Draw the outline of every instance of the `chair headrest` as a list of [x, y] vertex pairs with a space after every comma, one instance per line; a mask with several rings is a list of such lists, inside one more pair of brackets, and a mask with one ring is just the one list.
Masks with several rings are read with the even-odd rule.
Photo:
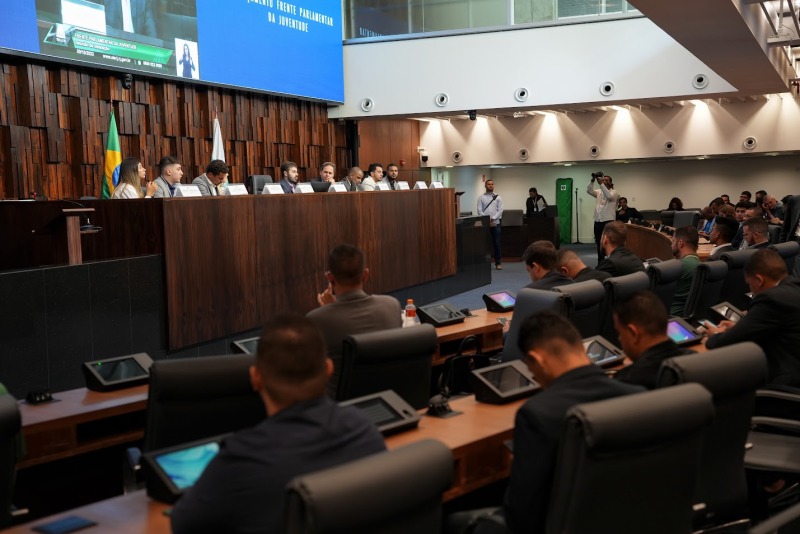
[[669, 283], [678, 279], [681, 275], [682, 265], [680, 260], [673, 259], [647, 266], [647, 271], [656, 283]]
[[606, 279], [603, 283], [608, 288], [612, 288], [619, 298], [626, 298], [635, 291], [648, 289], [650, 282], [648, 275], [644, 271], [640, 271], [626, 275]]
[[771, 248], [778, 252], [782, 257], [786, 257], [796, 255], [800, 252], [800, 244], [796, 241], [788, 241], [786, 242], [772, 245], [768, 248]]
[[605, 297], [605, 290], [602, 282], [598, 280], [586, 280], [586, 281], [560, 286], [553, 290], [566, 294], [574, 309], [584, 309], [600, 303]]
[[744, 265], [751, 255], [755, 253], [757, 249], [748, 249], [744, 250], [724, 252], [721, 256], [721, 260], [727, 262], [729, 270], [734, 269], [741, 269]]
[[[714, 411], [710, 393], [703, 387], [697, 384], [683, 384], [678, 386], [628, 395], [591, 403], [576, 405], [567, 412], [567, 421], [583, 427], [584, 441], [588, 447], [597, 451], [608, 450], [631, 449], [693, 432], [709, 423], [713, 417]], [[659, 417], [652, 417], [655, 412]]]
[[[176, 360], [163, 360], [153, 362], [150, 371], [150, 395], [163, 400], [220, 397], [235, 395], [252, 390], [249, 377], [249, 369], [255, 362], [255, 356], [244, 354], [191, 358]], [[154, 383], [158, 385], [154, 392]]]
[[700, 263], [697, 268], [699, 270], [698, 274], [702, 273], [706, 282], [713, 282], [724, 279], [726, 277], [728, 270], [728, 265], [725, 261], [719, 260], [713, 260]]
[[764, 353], [756, 343], [746, 342], [711, 350], [705, 353], [673, 357], [663, 362], [658, 377], [658, 383], [660, 387], [681, 383], [695, 382], [701, 384], [710, 391], [716, 400], [739, 394], [745, 391], [754, 391], [765, 383], [767, 375], [767, 365]]
[[354, 335], [345, 338], [344, 345], [352, 347], [357, 351], [359, 363], [368, 363], [373, 358], [378, 359], [383, 362], [394, 359], [402, 359], [407, 356], [427, 354], [429, 356], [435, 351], [437, 340], [435, 328], [429, 324], [422, 324], [411, 327], [390, 329]]

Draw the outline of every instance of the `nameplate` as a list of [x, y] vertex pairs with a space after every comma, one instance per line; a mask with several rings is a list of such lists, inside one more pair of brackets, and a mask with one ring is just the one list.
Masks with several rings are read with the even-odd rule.
[[330, 192], [347, 192], [348, 190], [345, 184], [341, 183], [333, 183], [328, 190]]
[[285, 194], [280, 184], [266, 184], [262, 190], [262, 194]]
[[224, 196], [230, 196], [247, 195], [248, 192], [244, 184], [238, 183], [229, 183], [224, 189]]
[[423, 181], [419, 181], [415, 182], [414, 187], [413, 189], [418, 190], [428, 189], [427, 184]]
[[430, 189], [441, 189], [445, 188], [443, 183], [440, 181], [432, 181], [430, 185]]
[[397, 189], [400, 190], [410, 190], [410, 187], [407, 181], [398, 181], [397, 184]]
[[375, 189], [378, 190], [383, 191], [387, 191], [391, 190], [389, 186], [387, 184], [380, 182], [379, 181], [376, 185]]
[[177, 185], [175, 190], [174, 197], [201, 197], [202, 195], [197, 185], [186, 184], [188, 185]]
[[296, 192], [303, 193], [314, 193], [314, 190], [311, 184], [307, 183], [299, 183], [296, 187]]

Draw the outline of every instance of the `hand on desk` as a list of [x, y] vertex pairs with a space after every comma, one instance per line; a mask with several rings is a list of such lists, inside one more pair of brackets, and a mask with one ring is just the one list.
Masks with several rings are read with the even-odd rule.
[[323, 306], [335, 302], [335, 298], [333, 294], [333, 289], [331, 284], [329, 283], [326, 289], [321, 293], [317, 294], [317, 301], [320, 306]]
[[731, 327], [735, 324], [731, 321], [727, 320], [722, 320], [718, 325], [714, 326], [710, 323], [705, 323], [704, 325], [709, 336], [727, 331]]

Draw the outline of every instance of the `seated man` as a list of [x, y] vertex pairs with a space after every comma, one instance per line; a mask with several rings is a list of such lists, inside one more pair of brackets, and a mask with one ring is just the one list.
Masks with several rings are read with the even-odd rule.
[[731, 243], [738, 229], [738, 224], [735, 219], [726, 217], [717, 217], [717, 221], [709, 237], [709, 242], [715, 246], [709, 254], [708, 260], [719, 260], [723, 252], [733, 251], [734, 247]]
[[312, 178], [311, 181], [333, 183], [335, 182], [335, 164], [331, 162], [324, 162], [320, 167], [319, 172], [319, 176]]
[[176, 184], [180, 183], [183, 173], [181, 166], [177, 159], [171, 156], [165, 156], [159, 162], [159, 176], [153, 182], [158, 187], [152, 198], [169, 198], [175, 195]]
[[224, 440], [218, 453], [192, 488], [178, 501], [171, 515], [172, 532], [177, 533], [212, 533], [283, 532], [284, 495], [287, 483], [294, 477], [348, 462], [385, 450], [384, 440], [373, 424], [357, 409], [340, 407], [325, 395], [326, 384], [333, 368], [332, 362], [325, 354], [325, 342], [319, 330], [306, 318], [286, 315], [276, 317], [268, 322], [259, 341], [255, 364], [250, 369], [250, 380], [263, 399], [269, 417], [252, 428], [240, 431]]
[[295, 193], [299, 177], [297, 165], [293, 162], [288, 161], [281, 164], [281, 178], [279, 182], [280, 185], [285, 194], [290, 194]]
[[363, 178], [363, 171], [358, 167], [352, 167], [348, 172], [348, 174], [342, 181], [348, 191], [361, 191], [362, 189], [360, 184]]
[[[747, 241], [744, 238], [743, 230], [744, 222], [749, 219], [754, 218], [763, 217], [763, 209], [756, 207], [752, 205], [746, 209], [741, 219], [739, 228], [732, 241], [733, 250], [741, 250], [749, 248]], [[738, 214], [737, 219], [738, 221]]]
[[673, 254], [681, 263], [681, 273], [676, 285], [672, 303], [670, 310], [671, 315], [682, 317], [695, 272], [700, 262], [697, 252], [699, 240], [697, 229], [691, 226], [687, 226], [676, 229], [672, 238], [672, 250]]
[[706, 327], [710, 336], [705, 346], [710, 349], [752, 340], [764, 350], [768, 364], [768, 383], [800, 387], [800, 308], [800, 281], [788, 275], [785, 260], [772, 249], [763, 249], [755, 252], [746, 262], [744, 268], [745, 279], [754, 295], [747, 314], [736, 323], [722, 321], [718, 327]]
[[557, 257], [558, 270], [563, 274], [571, 278], [575, 282], [580, 282], [592, 279], [602, 282], [606, 279], [612, 277], [609, 273], [597, 270], [587, 267], [581, 258], [574, 251], [563, 248], [558, 250]]
[[197, 186], [202, 196], [218, 196], [222, 194], [218, 186], [227, 180], [229, 169], [226, 163], [221, 160], [212, 160], [207, 166], [204, 174], [194, 179], [192, 183]]
[[544, 391], [530, 398], [516, 413], [514, 435], [514, 455], [504, 506], [505, 518], [510, 531], [522, 533], [544, 532], [558, 444], [566, 412], [574, 405], [640, 392], [642, 388], [609, 379], [600, 368], [591, 363], [585, 353], [580, 333], [567, 319], [552, 312], [540, 312], [526, 319], [520, 328], [518, 344], [526, 363]]
[[555, 287], [573, 283], [573, 280], [556, 269], [557, 265], [557, 259], [555, 247], [550, 241], [536, 241], [529, 246], [523, 254], [523, 260], [532, 281], [526, 288], [550, 290]]
[[334, 371], [329, 386], [329, 393], [334, 397], [339, 378], [343, 340], [350, 335], [402, 327], [400, 302], [393, 297], [381, 295], [368, 295], [362, 287], [369, 277], [369, 270], [365, 265], [364, 253], [358, 248], [350, 245], [339, 245], [331, 251], [328, 261], [328, 271], [324, 274], [329, 283], [326, 289], [316, 297], [320, 307], [309, 312], [307, 316], [323, 333], [326, 343], [328, 354], [334, 362]]
[[657, 376], [662, 362], [666, 359], [691, 352], [680, 347], [667, 336], [668, 315], [662, 301], [651, 291], [637, 291], [626, 300], [616, 303], [612, 311], [615, 329], [618, 335], [623, 352], [633, 363], [617, 372], [614, 378], [623, 382], [640, 385], [650, 389], [655, 389]]
[[744, 242], [747, 243], [747, 249], [762, 249], [770, 246], [769, 235], [769, 226], [766, 220], [761, 217], [753, 217], [744, 221], [742, 226]]
[[600, 245], [606, 256], [596, 267], [597, 270], [607, 272], [613, 277], [621, 276], [638, 272], [644, 272], [645, 268], [643, 263], [635, 254], [625, 247], [627, 235], [627, 229], [625, 224], [618, 221], [612, 221], [607, 224], [603, 230], [601, 237]]

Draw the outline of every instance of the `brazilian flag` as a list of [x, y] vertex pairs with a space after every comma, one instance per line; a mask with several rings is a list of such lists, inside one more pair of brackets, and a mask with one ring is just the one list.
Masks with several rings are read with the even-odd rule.
[[122, 161], [119, 138], [113, 109], [111, 112], [108, 137], [105, 156], [104, 175], [102, 186], [102, 199], [110, 199], [119, 181], [120, 165]]

